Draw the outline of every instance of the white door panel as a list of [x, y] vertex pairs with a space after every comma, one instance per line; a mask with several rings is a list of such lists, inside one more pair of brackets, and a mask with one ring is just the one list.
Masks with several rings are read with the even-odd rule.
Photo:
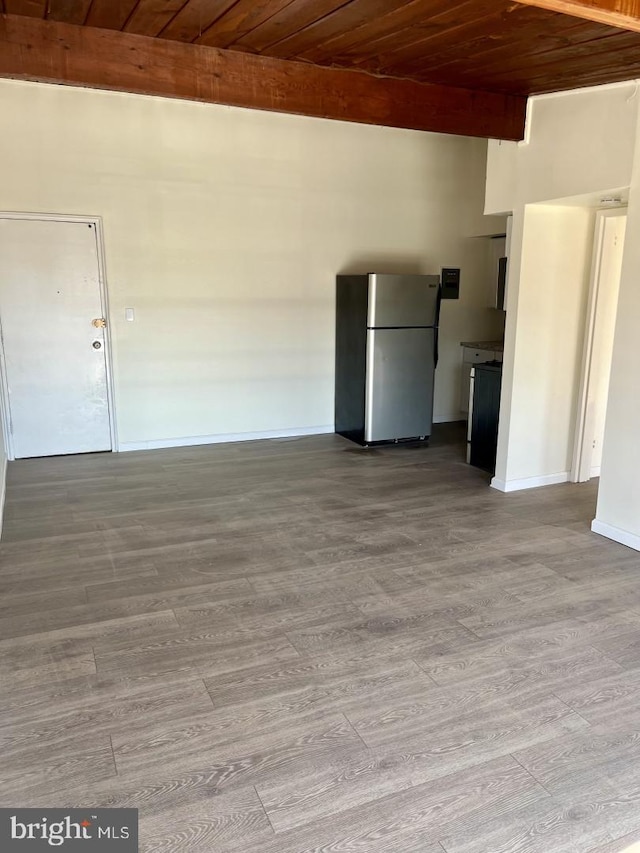
[[593, 435], [590, 467], [592, 476], [601, 468], [602, 452], [614, 341], [622, 263], [627, 218], [622, 216], [606, 220], [596, 310], [596, 320], [593, 339], [593, 354], [587, 404], [587, 423], [591, 425]]
[[111, 450], [104, 329], [93, 327], [92, 320], [103, 317], [95, 225], [86, 223], [39, 220], [0, 219], [0, 313], [14, 455], [18, 458]]

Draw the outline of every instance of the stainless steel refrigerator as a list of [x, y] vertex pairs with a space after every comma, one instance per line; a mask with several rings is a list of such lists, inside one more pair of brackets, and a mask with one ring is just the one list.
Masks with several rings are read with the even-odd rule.
[[434, 376], [438, 355], [438, 325], [440, 301], [440, 284], [438, 275], [407, 275], [370, 274], [366, 275], [339, 275], [337, 279], [335, 431], [363, 445], [413, 439], [428, 439], [432, 428]]

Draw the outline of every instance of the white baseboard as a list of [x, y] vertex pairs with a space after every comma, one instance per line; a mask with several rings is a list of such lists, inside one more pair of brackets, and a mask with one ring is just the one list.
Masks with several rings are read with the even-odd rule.
[[322, 434], [335, 433], [334, 425], [324, 425], [320, 426], [268, 431], [194, 436], [126, 442], [118, 442], [118, 452], [125, 452], [141, 450], [191, 446], [268, 439], [288, 438]]
[[629, 532], [594, 518], [591, 525], [591, 530], [595, 533], [617, 542], [635, 550], [640, 552], [640, 536]]
[[601, 466], [595, 466], [591, 468], [590, 472], [590, 476], [591, 478], [595, 478], [600, 477], [601, 471]]
[[490, 484], [492, 488], [496, 489], [503, 492], [510, 492], [523, 490], [568, 482], [569, 478], [569, 472], [560, 472], [555, 474], [511, 480], [503, 480], [493, 477]]

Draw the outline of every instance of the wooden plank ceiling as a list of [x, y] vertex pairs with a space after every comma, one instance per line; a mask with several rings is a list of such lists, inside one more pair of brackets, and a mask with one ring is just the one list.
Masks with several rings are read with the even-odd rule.
[[[56, 25], [70, 25], [96, 34], [108, 30], [117, 32], [121, 42], [110, 42], [114, 52], [142, 42], [125, 41], [128, 36], [145, 37], [147, 57], [157, 48], [173, 50], [175, 63], [202, 62], [203, 51], [175, 53], [190, 45], [211, 49], [216, 62], [229, 51], [237, 55], [234, 67], [242, 61], [251, 73], [277, 68], [321, 89], [323, 78], [302, 65], [365, 72], [368, 79], [397, 78], [447, 89], [414, 88], [407, 98], [429, 113], [429, 94], [439, 94], [428, 129], [489, 135], [520, 136], [524, 99], [528, 95], [640, 77], [640, 34], [529, 4], [505, 0], [0, 0], [6, 23], [16, 15], [34, 19], [31, 42], [27, 30], [6, 25], [0, 36], [0, 75], [39, 79], [47, 75], [29, 69], [29, 60], [17, 50], [3, 52], [1, 38], [10, 43], [19, 29], [22, 47], [55, 52], [55, 40], [67, 40], [66, 52], [92, 49], [88, 32], [83, 39], [72, 39], [69, 28], [55, 29]], [[456, 110], [465, 110], [464, 99], [456, 103], [456, 90], [475, 92], [478, 109], [485, 94], [508, 96], [513, 100], [487, 102], [486, 108], [492, 116], [511, 111], [511, 126], [505, 121], [502, 135], [478, 120], [478, 128], [438, 126], [437, 117], [447, 91]], [[74, 83], [84, 82], [55, 71], [56, 63], [51, 61], [49, 78]], [[414, 126], [406, 117], [386, 121], [374, 118], [375, 122]], [[108, 71], [114, 88], [129, 88], [118, 84], [116, 67]], [[89, 76], [88, 85], [102, 85], [99, 75]], [[165, 94], [190, 98], [190, 93], [169, 91]], [[512, 131], [515, 112], [520, 129]], [[351, 118], [328, 111], [330, 117]], [[382, 84], [371, 82], [371, 92]], [[216, 100], [206, 93], [201, 99]]]
[[575, 16], [579, 18], [594, 21], [615, 27], [640, 32], [640, 0], [518, 0], [518, 2], [561, 13]]

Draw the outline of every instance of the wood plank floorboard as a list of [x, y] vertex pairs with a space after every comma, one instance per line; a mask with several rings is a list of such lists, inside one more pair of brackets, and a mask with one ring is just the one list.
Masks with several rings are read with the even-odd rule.
[[334, 435], [152, 451], [34, 459], [10, 463], [0, 561], [0, 803], [15, 807], [131, 807], [139, 809], [142, 853], [633, 853], [640, 832], [640, 554], [590, 533], [598, 483], [566, 484], [507, 495], [488, 489], [488, 476], [464, 463], [464, 428], [460, 424], [436, 427], [431, 445], [362, 449]]

